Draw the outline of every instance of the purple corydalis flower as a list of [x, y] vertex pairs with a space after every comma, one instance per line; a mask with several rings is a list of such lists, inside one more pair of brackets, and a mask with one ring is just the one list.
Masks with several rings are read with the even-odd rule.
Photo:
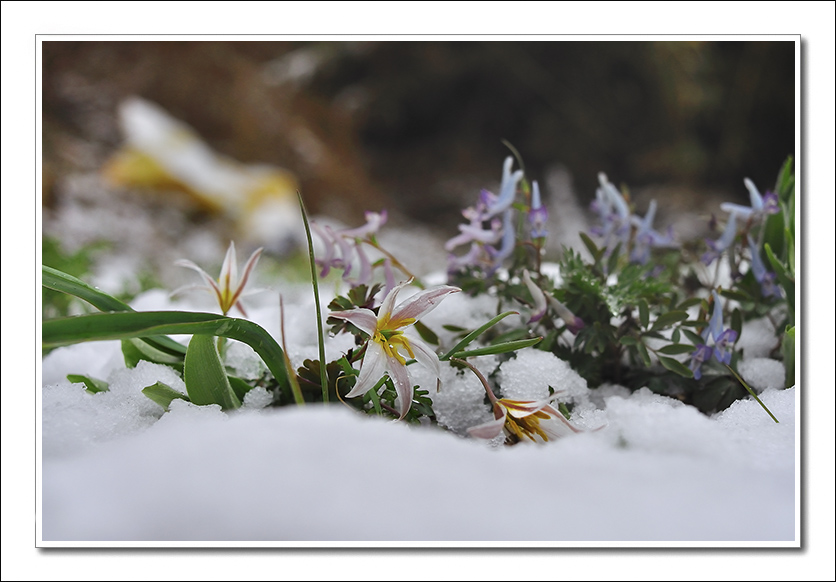
[[711, 264], [715, 259], [719, 258], [721, 254], [733, 244], [737, 233], [736, 213], [732, 211], [727, 222], [723, 233], [719, 239], [715, 241], [706, 238], [706, 243], [710, 249], [701, 257], [702, 262], [707, 266]]
[[733, 203], [721, 203], [720, 208], [725, 211], [732, 213], [736, 213], [742, 218], [747, 219], [751, 217], [758, 218], [767, 214], [774, 214], [779, 212], [778, 200], [776, 194], [772, 192], [768, 192], [762, 197], [756, 186], [749, 178], [745, 178], [744, 183], [748, 190], [750, 195], [750, 206], [748, 207]]
[[378, 213], [369, 211], [365, 212], [366, 224], [353, 229], [343, 229], [339, 231], [339, 236], [346, 238], [364, 238], [376, 234], [381, 227], [386, 223], [388, 216], [387, 210]]
[[538, 183], [536, 180], [532, 182], [532, 201], [528, 216], [529, 223], [531, 228], [530, 235], [532, 239], [545, 238], [548, 234], [545, 225], [548, 219], [548, 210], [542, 205], [540, 192]]
[[596, 199], [590, 207], [598, 214], [601, 221], [601, 226], [591, 229], [592, 233], [604, 239], [604, 244], [610, 253], [618, 243], [626, 244], [629, 240], [631, 225], [631, 218], [629, 208], [621, 193], [610, 183], [604, 173], [598, 173], [600, 186], [596, 191]]
[[509, 156], [504, 160], [502, 180], [498, 197], [488, 203], [488, 214], [491, 216], [496, 215], [510, 207], [514, 200], [517, 186], [523, 175], [523, 170], [517, 170], [512, 173], [511, 170], [513, 163], [513, 158]]
[[[325, 256], [316, 259], [316, 264], [321, 267], [320, 277], [326, 277], [332, 268], [343, 269], [343, 280], [355, 286], [367, 283], [371, 280], [371, 266], [368, 258], [362, 248], [362, 241], [374, 235], [387, 221], [387, 210], [380, 212], [365, 212], [366, 224], [357, 228], [335, 230], [329, 225], [321, 226], [315, 222], [311, 222], [311, 230], [317, 234], [324, 244]], [[356, 255], [361, 270], [359, 276], [352, 280], [350, 276]], [[339, 248], [339, 257], [336, 253]]]
[[775, 296], [781, 298], [781, 293], [779, 287], [775, 284], [776, 276], [774, 273], [767, 271], [754, 242], [751, 238], [749, 241], [749, 248], [751, 256], [751, 268], [756, 281], [761, 285], [762, 295], [765, 297]]
[[[714, 306], [709, 324], [702, 333], [704, 344], [700, 344], [692, 355], [690, 367], [694, 374], [694, 379], [700, 379], [701, 375], [700, 366], [713, 355], [721, 363], [729, 365], [731, 361], [731, 351], [727, 351], [728, 347], [736, 341], [738, 335], [736, 331], [723, 328], [723, 319], [722, 308], [720, 304], [720, 297], [716, 291], [712, 291]], [[708, 346], [709, 337], [713, 340], [713, 348]]]
[[436, 353], [418, 338], [406, 336], [403, 331], [432, 310], [449, 294], [460, 291], [458, 287], [442, 286], [422, 291], [395, 306], [399, 292], [412, 281], [411, 280], [394, 287], [385, 297], [376, 316], [370, 309], [362, 308], [333, 312], [328, 316], [348, 321], [370, 336], [356, 384], [346, 396], [350, 398], [361, 396], [367, 392], [386, 374], [393, 380], [398, 396], [400, 420], [406, 415], [411, 405], [413, 393], [404, 353], [431, 370], [436, 378], [440, 377], [440, 362]]
[[655, 200], [651, 200], [648, 210], [644, 218], [640, 218], [634, 215], [630, 218], [637, 229], [635, 235], [633, 248], [630, 255], [630, 261], [642, 264], [646, 264], [650, 257], [651, 248], [656, 247], [664, 247], [677, 246], [673, 239], [673, 232], [670, 226], [667, 232], [664, 236], [652, 228], [652, 224], [655, 217], [656, 208], [656, 204]]
[[503, 260], [512, 254], [515, 246], [516, 240], [513, 224], [513, 208], [508, 208], [503, 215], [501, 244], [499, 250], [492, 246], [485, 246], [491, 258], [493, 263], [490, 270], [492, 274], [500, 267]]
[[699, 344], [691, 356], [691, 361], [689, 367], [693, 373], [694, 378], [698, 380], [701, 378], [701, 368], [702, 364], [709, 360], [713, 354], [713, 349], [704, 344]]

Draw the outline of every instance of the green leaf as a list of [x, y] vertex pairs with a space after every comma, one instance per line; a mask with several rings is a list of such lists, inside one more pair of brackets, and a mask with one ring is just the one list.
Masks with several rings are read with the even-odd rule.
[[777, 259], [770, 246], [767, 243], [764, 247], [767, 257], [775, 273], [779, 283], [785, 292], [790, 319], [790, 324], [794, 326], [795, 290], [795, 286], [794, 275], [790, 273], [784, 265]]
[[638, 351], [643, 363], [646, 367], [650, 367], [652, 363], [646, 345], [643, 343], [638, 343]]
[[449, 356], [461, 359], [474, 356], [491, 355], [510, 352], [537, 344], [543, 337], [537, 337], [524, 340], [511, 341], [478, 348], [473, 350], [457, 352]]
[[237, 409], [242, 403], [232, 390], [217, 349], [215, 336], [200, 334], [195, 334], [190, 340], [184, 363], [184, 379], [189, 397], [192, 403], [199, 405], [219, 404], [224, 409]]
[[591, 255], [594, 263], [597, 264], [603, 254], [604, 250], [598, 248], [589, 236], [585, 232], [580, 232], [579, 235], [582, 241]]
[[672, 333], [671, 336], [671, 341], [675, 343], [679, 343], [680, 341], [680, 334], [681, 336], [680, 328], [675, 328]]
[[755, 301], [753, 297], [747, 293], [741, 290], [722, 289], [719, 293], [722, 297], [740, 302], [750, 302]]
[[142, 393], [161, 406], [167, 411], [169, 409], [171, 401], [175, 399], [181, 399], [189, 402], [189, 397], [175, 390], [162, 382], [157, 382], [154, 384], [142, 389]]
[[684, 335], [695, 345], [703, 344], [704, 342], [703, 338], [698, 334], [688, 329], [682, 328], [681, 330]]
[[254, 387], [242, 378], [235, 376], [227, 375], [227, 378], [234, 393], [242, 403], [246, 394]]
[[84, 383], [86, 387], [87, 392], [94, 394], [96, 393], [109, 391], [109, 386], [107, 382], [84, 375], [72, 374], [68, 374], [66, 379], [72, 383]]
[[643, 328], [647, 328], [649, 324], [649, 310], [647, 302], [643, 299], [640, 299], [638, 303], [640, 322]]
[[420, 321], [416, 321], [413, 325], [413, 327], [422, 339], [429, 344], [437, 346], [439, 343], [439, 339], [437, 335], [428, 327]]
[[686, 366], [680, 362], [672, 358], [659, 356], [660, 363], [667, 369], [684, 377], [689, 378], [693, 376], [693, 372]]
[[789, 388], [795, 385], [795, 326], [787, 326], [784, 335], [782, 343], [782, 351], [785, 369], [785, 387]]
[[654, 321], [650, 331], [655, 331], [660, 329], [664, 329], [676, 323], [686, 320], [688, 317], [687, 313], [683, 311], [672, 311], [662, 314]]
[[514, 314], [518, 315], [519, 313], [515, 311], [507, 311], [501, 314], [500, 314], [467, 335], [461, 340], [448, 352], [439, 358], [442, 361], [448, 360], [449, 358], [458, 353], [465, 347], [486, 331], [508, 316]]
[[632, 346], [638, 344], [639, 340], [636, 337], [632, 336], [624, 336], [619, 339], [620, 343], [625, 346]]
[[789, 156], [780, 169], [776, 183], [775, 190], [780, 201], [786, 204], [794, 195], [794, 188], [795, 184], [793, 168], [793, 160], [792, 156]]
[[147, 361], [171, 366], [181, 371], [183, 366], [183, 357], [170, 355], [170, 354], [157, 349], [147, 342], [137, 338], [131, 338], [122, 340], [122, 352], [125, 363], [128, 368], [135, 368], [139, 361]]
[[737, 337], [740, 337], [742, 330], [742, 324], [743, 320], [742, 318], [742, 314], [739, 308], [735, 308], [732, 312], [730, 325], [732, 330], [736, 333]]
[[267, 331], [251, 321], [221, 316], [216, 314], [196, 312], [160, 311], [156, 312], [126, 312], [90, 314], [44, 321], [42, 325], [42, 341], [44, 346], [57, 346], [89, 341], [118, 340], [139, 337], [157, 336], [163, 334], [201, 334], [226, 337], [246, 343], [261, 357], [283, 390], [294, 394], [297, 404], [303, 403], [301, 395], [293, 392], [286, 369], [283, 350]]
[[663, 347], [656, 351], [660, 353], [668, 355], [676, 355], [693, 352], [695, 347], [687, 344], [681, 344], [675, 343]]
[[[42, 285], [50, 289], [73, 295], [88, 302], [99, 310], [107, 312], [135, 312], [132, 308], [123, 302], [95, 288], [72, 276], [47, 266], [42, 265]], [[186, 352], [186, 347], [170, 338], [166, 337], [145, 337], [144, 341], [158, 350], [182, 358]]]
[[700, 304], [702, 301], [702, 299], [698, 297], [692, 297], [682, 301], [676, 308], [675, 310], [684, 311], [693, 306]]

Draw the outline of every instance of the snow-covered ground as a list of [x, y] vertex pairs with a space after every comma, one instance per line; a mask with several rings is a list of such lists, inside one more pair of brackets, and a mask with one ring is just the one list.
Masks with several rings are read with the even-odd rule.
[[[241, 542], [284, 546], [355, 545], [379, 547], [409, 545], [615, 545], [635, 543], [797, 546], [799, 539], [797, 389], [782, 390], [783, 366], [748, 345], [749, 378], [780, 423], [776, 424], [753, 399], [742, 401], [710, 418], [677, 401], [642, 390], [632, 394], [617, 385], [588, 390], [585, 381], [554, 355], [529, 348], [499, 368], [499, 378], [508, 397], [534, 400], [548, 395], [548, 384], [564, 390], [563, 399], [574, 404], [573, 422], [586, 432], [544, 445], [526, 444], [496, 449], [485, 442], [464, 437], [466, 428], [492, 418], [476, 376], [445, 367], [441, 392], [431, 392], [441, 427], [411, 426], [364, 416], [341, 405], [264, 408], [266, 394], [251, 393], [241, 410], [232, 412], [175, 401], [168, 413], [140, 392], [157, 380], [184, 391], [182, 380], [168, 367], [147, 363], [126, 370], [117, 341], [58, 348], [43, 360], [42, 427], [42, 534], [44, 546], [193, 542]], [[295, 365], [317, 353], [312, 298], [295, 290], [285, 300], [288, 353]], [[422, 320], [435, 330], [453, 314], [465, 328], [491, 308], [488, 302], [456, 293]], [[133, 304], [138, 310], [205, 308], [198, 297], [173, 303], [161, 289], [141, 294]], [[278, 336], [280, 320], [277, 297], [250, 308], [250, 318]], [[109, 381], [110, 391], [92, 395], [65, 378], [70, 373], [88, 374]], [[244, 344], [236, 344], [231, 362], [244, 373], [258, 373], [259, 360]], [[351, 346], [351, 336], [336, 336], [327, 344], [329, 360]], [[497, 364], [492, 357], [475, 359], [486, 374]], [[747, 335], [759, 340], [758, 329]]]

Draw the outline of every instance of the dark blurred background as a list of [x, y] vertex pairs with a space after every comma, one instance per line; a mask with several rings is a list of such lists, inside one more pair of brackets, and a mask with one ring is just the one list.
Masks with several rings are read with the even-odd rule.
[[541, 179], [551, 168], [565, 168], [584, 207], [594, 196], [599, 170], [616, 183], [653, 191], [663, 210], [672, 206], [691, 208], [708, 199], [748, 200], [742, 181], [747, 175], [764, 189], [773, 183], [781, 163], [795, 152], [795, 47], [793, 42], [630, 42], [364, 41], [350, 42], [181, 42], [47, 41], [43, 43], [44, 205], [60, 205], [63, 178], [74, 172], [97, 170], [122, 142], [114, 111], [121, 99], [134, 94], [155, 102], [196, 129], [213, 148], [242, 162], [268, 162], [293, 171], [313, 212], [329, 214], [350, 222], [362, 219], [362, 210], [384, 208], [425, 223], [454, 229], [462, 207], [473, 202], [480, 188], [496, 186], [509, 141], [521, 154], [530, 178]]

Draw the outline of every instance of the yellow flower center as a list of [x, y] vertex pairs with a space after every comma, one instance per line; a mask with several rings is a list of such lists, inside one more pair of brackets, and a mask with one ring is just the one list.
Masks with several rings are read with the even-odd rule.
[[402, 331], [396, 330], [381, 329], [373, 335], [373, 340], [381, 345], [388, 357], [396, 359], [401, 365], [405, 365], [406, 361], [403, 355], [399, 352], [399, 348], [403, 348], [408, 353], [411, 359], [415, 357], [408, 338], [404, 335]]
[[521, 418], [516, 418], [509, 414], [506, 417], [505, 428], [507, 432], [507, 440], [513, 443], [521, 441], [524, 437], [536, 442], [535, 434], [547, 442], [549, 441], [548, 435], [544, 432], [540, 426], [540, 419], [547, 419], [551, 417], [543, 411], [538, 411]]

